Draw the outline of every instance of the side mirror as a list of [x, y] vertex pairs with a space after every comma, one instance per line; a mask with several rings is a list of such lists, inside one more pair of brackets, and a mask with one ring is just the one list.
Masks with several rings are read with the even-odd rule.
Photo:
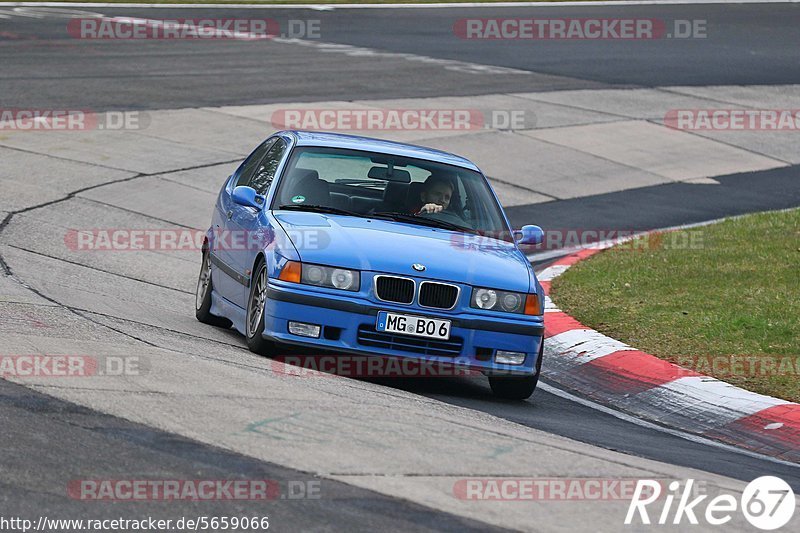
[[237, 186], [232, 193], [232, 198], [233, 202], [239, 205], [255, 208], [260, 210], [263, 207], [265, 198], [257, 194], [256, 190], [248, 186]]
[[542, 243], [544, 235], [542, 230], [539, 226], [533, 225], [525, 225], [519, 230], [514, 232], [515, 241], [519, 245], [537, 245]]

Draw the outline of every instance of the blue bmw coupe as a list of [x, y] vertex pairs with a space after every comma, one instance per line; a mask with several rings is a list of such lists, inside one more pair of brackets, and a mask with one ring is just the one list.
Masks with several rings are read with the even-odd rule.
[[233, 326], [246, 337], [248, 347], [254, 352], [273, 355], [277, 345], [292, 345], [318, 351], [417, 359], [426, 362], [455, 363], [486, 374], [496, 396], [514, 399], [528, 399], [537, 385], [543, 353], [543, 290], [519, 244], [540, 244], [543, 232], [536, 226], [525, 226], [514, 232], [484, 174], [468, 159], [441, 151], [388, 141], [330, 133], [281, 131], [268, 138], [251, 153], [221, 188], [203, 246], [202, 265], [196, 292], [196, 318], [202, 322], [221, 327]]

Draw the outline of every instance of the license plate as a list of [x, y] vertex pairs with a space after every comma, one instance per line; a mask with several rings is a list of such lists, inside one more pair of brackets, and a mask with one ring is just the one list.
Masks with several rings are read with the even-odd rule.
[[445, 340], [449, 340], [451, 321], [449, 320], [435, 319], [417, 316], [392, 313], [393, 312], [380, 311], [378, 314], [376, 327], [377, 331], [403, 334]]

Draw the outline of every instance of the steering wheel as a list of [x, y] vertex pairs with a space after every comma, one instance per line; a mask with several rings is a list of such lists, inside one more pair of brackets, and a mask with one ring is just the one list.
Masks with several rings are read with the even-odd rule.
[[465, 220], [458, 215], [450, 211], [444, 210], [439, 212], [433, 213], [420, 213], [418, 216], [451, 223], [460, 226], [466, 226], [467, 224]]

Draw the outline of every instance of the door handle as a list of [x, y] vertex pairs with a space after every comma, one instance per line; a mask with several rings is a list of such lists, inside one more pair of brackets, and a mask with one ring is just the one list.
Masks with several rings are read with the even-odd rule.
[[233, 210], [232, 212], [232, 210], [227, 212], [227, 219], [230, 220], [232, 219]]

